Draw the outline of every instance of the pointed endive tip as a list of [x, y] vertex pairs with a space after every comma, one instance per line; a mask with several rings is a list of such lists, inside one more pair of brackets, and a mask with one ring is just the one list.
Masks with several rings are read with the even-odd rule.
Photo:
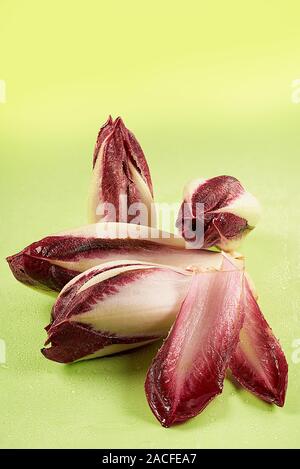
[[16, 279], [17, 280], [25, 284], [32, 286], [34, 285], [34, 283], [30, 277], [26, 274], [24, 264], [24, 256], [22, 251], [14, 255], [10, 256], [9, 255], [6, 259], [11, 270], [11, 271]]
[[117, 126], [124, 127], [125, 127], [125, 125], [121, 117], [122, 116], [119, 116], [115, 119], [114, 124], [114, 128], [119, 127]]
[[111, 115], [110, 114], [106, 122], [101, 126], [97, 136], [96, 144], [95, 145], [93, 155], [93, 167], [94, 169], [97, 160], [100, 148], [109, 131], [110, 131], [114, 123], [113, 119]]
[[279, 407], [284, 407], [286, 395], [287, 383], [287, 374], [286, 376], [286, 383], [283, 387], [283, 389], [277, 394], [279, 395], [274, 395], [274, 399], [273, 403]]

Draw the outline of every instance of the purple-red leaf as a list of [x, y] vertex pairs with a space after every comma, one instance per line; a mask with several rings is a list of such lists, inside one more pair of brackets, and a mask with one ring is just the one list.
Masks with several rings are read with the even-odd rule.
[[174, 324], [168, 336], [149, 369], [146, 380], [145, 389], [148, 402], [154, 414], [163, 426], [168, 427], [176, 423], [183, 422], [201, 412], [214, 397], [222, 392], [225, 374], [231, 357], [236, 347], [243, 319], [243, 270], [227, 270], [233, 267], [225, 261], [223, 271], [207, 273], [195, 274], [186, 297]]
[[114, 122], [111, 116], [109, 116], [107, 120], [101, 127], [98, 133], [97, 140], [94, 148], [93, 161], [93, 167], [94, 169], [99, 153], [100, 149], [105, 139], [111, 132], [112, 131]]
[[285, 405], [284, 404], [288, 378], [288, 366], [283, 352], [278, 341], [264, 317], [255, 299], [247, 282], [245, 282], [245, 293], [244, 297], [245, 305], [245, 317], [243, 327], [240, 333], [240, 340], [230, 363], [230, 367], [233, 375], [241, 385], [265, 401], [281, 406]]

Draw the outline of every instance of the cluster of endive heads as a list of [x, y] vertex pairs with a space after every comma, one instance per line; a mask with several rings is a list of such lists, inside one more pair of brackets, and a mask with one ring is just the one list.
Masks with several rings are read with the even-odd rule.
[[[286, 392], [288, 367], [284, 354], [257, 304], [255, 290], [244, 269], [244, 258], [235, 252], [241, 240], [258, 223], [259, 203], [234, 177], [224, 176], [194, 181], [186, 187], [183, 203], [188, 202], [189, 210], [179, 212], [176, 225], [182, 237], [158, 231], [153, 238], [154, 222], [152, 217], [152, 227], [124, 223], [120, 211], [116, 210], [116, 220], [111, 221], [109, 214], [98, 209], [105, 202], [117, 207], [120, 195], [126, 195], [128, 205], [140, 202], [149, 207], [153, 201], [152, 183], [148, 166], [142, 149], [134, 136], [119, 118], [114, 121], [110, 118], [99, 132], [94, 152], [92, 185], [89, 206], [90, 225], [46, 237], [7, 259], [10, 267], [16, 279], [34, 288], [59, 292], [52, 310], [50, 323], [46, 328], [48, 338], [42, 352], [46, 358], [63, 363], [104, 356], [134, 348], [166, 337], [147, 373], [145, 388], [147, 399], [154, 414], [163, 426], [185, 421], [201, 412], [214, 397], [222, 392], [226, 370], [245, 388], [267, 402], [283, 406]], [[204, 240], [202, 249], [186, 249], [186, 242], [197, 220], [196, 203], [204, 204], [203, 220]], [[134, 227], [135, 238], [129, 235]]]

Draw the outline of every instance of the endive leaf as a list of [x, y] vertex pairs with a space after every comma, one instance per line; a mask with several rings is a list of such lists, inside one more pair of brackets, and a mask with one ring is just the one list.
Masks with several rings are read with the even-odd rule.
[[201, 412], [214, 397], [222, 392], [225, 373], [237, 344], [244, 314], [243, 309], [243, 270], [231, 270], [232, 266], [225, 258], [224, 271], [194, 274], [189, 290], [169, 335], [154, 360], [148, 372], [145, 384], [145, 389], [148, 402], [154, 414], [163, 426], [169, 427], [175, 423], [183, 422]]
[[247, 281], [246, 280], [244, 297], [245, 305], [245, 317], [243, 327], [240, 333], [240, 340], [230, 363], [230, 367], [233, 375], [242, 386], [249, 390], [262, 399], [266, 401], [280, 406], [284, 405], [288, 376], [288, 366], [283, 352], [278, 341], [264, 317], [255, 299]]

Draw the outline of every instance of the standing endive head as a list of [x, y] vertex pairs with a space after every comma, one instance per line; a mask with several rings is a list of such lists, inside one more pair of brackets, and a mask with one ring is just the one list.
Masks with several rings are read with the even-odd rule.
[[89, 208], [89, 222], [106, 221], [136, 222], [138, 216], [141, 224], [154, 226], [155, 222], [154, 208], [152, 207], [153, 201], [153, 194], [152, 183], [149, 168], [145, 156], [141, 147], [132, 132], [127, 129], [119, 116], [115, 121], [110, 117], [99, 131], [93, 157], [93, 173], [90, 193]]
[[190, 182], [184, 189], [184, 199], [177, 220], [176, 225], [182, 235], [188, 242], [194, 240], [198, 226], [203, 229], [203, 243], [201, 247], [209, 247], [216, 246], [223, 250], [228, 251], [237, 249], [244, 236], [255, 227], [260, 217], [261, 210], [259, 202], [251, 193], [247, 192], [241, 184], [236, 178], [229, 176], [219, 176], [209, 179], [197, 179]]

